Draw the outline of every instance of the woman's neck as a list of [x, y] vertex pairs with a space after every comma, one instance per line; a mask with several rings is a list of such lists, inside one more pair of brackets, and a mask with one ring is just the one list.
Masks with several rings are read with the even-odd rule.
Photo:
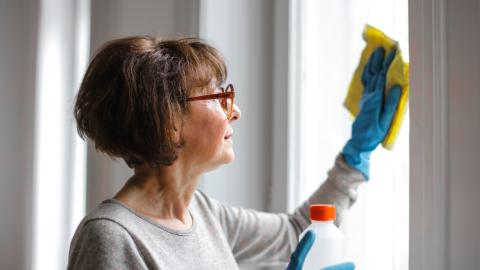
[[192, 221], [188, 212], [188, 208], [199, 181], [201, 175], [188, 175], [180, 166], [177, 161], [174, 165], [168, 166], [153, 167], [146, 165], [136, 168], [135, 173], [127, 182], [124, 186], [114, 197], [116, 199], [124, 203], [138, 213], [169, 227], [176, 229], [183, 229], [191, 227]]

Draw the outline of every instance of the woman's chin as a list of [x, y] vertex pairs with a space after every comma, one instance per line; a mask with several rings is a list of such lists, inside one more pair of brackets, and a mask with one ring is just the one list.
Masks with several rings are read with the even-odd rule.
[[235, 157], [233, 150], [228, 150], [230, 151], [225, 151], [220, 158], [215, 160], [216, 161], [211, 162], [209, 166], [207, 166], [207, 168], [205, 172], [209, 172], [214, 170], [222, 166], [230, 163], [234, 161]]
[[226, 144], [224, 144], [223, 154], [223, 158], [222, 158], [225, 164], [227, 164], [233, 162], [235, 158], [235, 153], [233, 149], [233, 142], [231, 139], [227, 139], [229, 140], [226, 140]]
[[224, 161], [225, 159], [224, 163], [227, 164], [228, 164], [234, 161], [235, 157], [235, 153], [234, 153], [233, 149], [230, 149], [226, 151]]

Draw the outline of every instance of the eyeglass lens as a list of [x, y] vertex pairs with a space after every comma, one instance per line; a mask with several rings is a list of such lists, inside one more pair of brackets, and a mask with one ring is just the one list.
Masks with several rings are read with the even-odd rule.
[[[229, 97], [221, 99], [221, 104], [228, 118], [230, 119], [232, 115], [233, 109], [233, 97]], [[233, 87], [232, 85], [228, 85], [226, 89], [222, 88], [222, 92], [231, 92], [233, 91]]]

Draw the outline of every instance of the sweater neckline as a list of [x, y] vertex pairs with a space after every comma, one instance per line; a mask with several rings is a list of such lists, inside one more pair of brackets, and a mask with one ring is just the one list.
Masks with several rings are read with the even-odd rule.
[[178, 230], [168, 227], [153, 220], [139, 213], [122, 202], [116, 199], [112, 198], [111, 198], [101, 202], [104, 203], [110, 203], [118, 205], [127, 210], [139, 218], [168, 233], [180, 236], [188, 236], [192, 234], [196, 230], [197, 224], [197, 223], [196, 219], [189, 206], [188, 211], [191, 217], [192, 221], [192, 226], [189, 228], [185, 230]]

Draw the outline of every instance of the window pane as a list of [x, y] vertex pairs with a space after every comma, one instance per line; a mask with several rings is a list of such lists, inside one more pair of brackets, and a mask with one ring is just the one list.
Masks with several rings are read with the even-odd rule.
[[[350, 136], [352, 120], [343, 105], [348, 86], [365, 44], [362, 38], [362, 32], [366, 23], [373, 25], [400, 42], [404, 58], [408, 61], [408, 8], [406, 0], [360, 0], [343, 1], [307, 0], [301, 2], [300, 15], [302, 21], [300, 46], [301, 50], [301, 87], [300, 91], [302, 116], [301, 131], [301, 154], [300, 202], [308, 197], [326, 177], [327, 171], [332, 167], [334, 159]], [[371, 180], [360, 188], [359, 200], [348, 214], [347, 218], [341, 228], [345, 233], [349, 244], [346, 250], [347, 258], [355, 262], [358, 269], [408, 269], [408, 207], [409, 143], [408, 139], [409, 127], [408, 115], [407, 115], [393, 151], [387, 151], [380, 147], [371, 156]]]

